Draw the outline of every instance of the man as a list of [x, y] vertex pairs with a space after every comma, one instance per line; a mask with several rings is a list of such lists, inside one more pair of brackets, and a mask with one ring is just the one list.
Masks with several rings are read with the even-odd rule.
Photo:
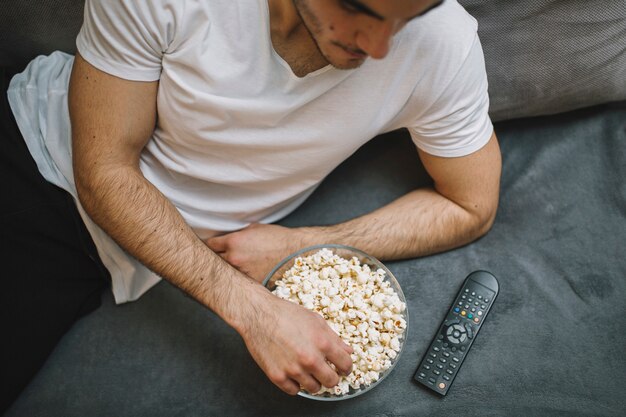
[[[65, 190], [52, 190], [61, 207], [68, 193], [76, 198], [81, 221], [66, 254], [46, 260], [46, 281], [64, 278], [82, 244], [86, 249], [72, 285], [92, 284], [75, 291], [63, 325], [56, 324], [47, 341], [28, 361], [40, 364], [56, 341], [78, 316], [95, 308], [94, 295], [101, 291], [103, 265], [110, 275], [117, 302], [135, 300], [162, 276], [215, 312], [240, 333], [253, 357], [272, 382], [289, 394], [336, 385], [339, 374], [351, 372], [351, 351], [318, 315], [273, 296], [257, 282], [283, 257], [301, 247], [321, 243], [340, 243], [356, 246], [382, 260], [421, 256], [464, 245], [485, 233], [493, 222], [498, 201], [500, 157], [497, 141], [489, 120], [486, 75], [474, 20], [454, 1], [416, 0], [262, 0], [243, 2], [173, 1], [88, 0], [75, 59], [61, 53], [39, 58], [12, 80], [8, 93], [15, 118], [39, 171], [47, 181]], [[375, 135], [402, 127], [409, 128], [424, 166], [435, 181], [432, 189], [418, 189], [367, 215], [333, 226], [290, 229], [271, 224], [296, 208], [334, 167]], [[30, 248], [29, 256], [41, 256], [33, 237], [44, 232], [44, 214], [25, 217], [33, 236], [5, 259], [26, 277], [10, 288], [15, 293], [42, 286], [40, 273], [24, 271], [19, 254]], [[10, 308], [24, 313], [19, 326], [32, 331], [39, 302], [23, 297]], [[24, 385], [37, 367], [11, 361], [13, 377]], [[7, 235], [16, 241], [25, 234], [23, 225]], [[24, 335], [11, 338], [12, 345], [25, 344]], [[15, 179], [16, 194], [29, 187]], [[16, 350], [2, 357], [15, 361]], [[5, 174], [16, 177], [14, 168]]]

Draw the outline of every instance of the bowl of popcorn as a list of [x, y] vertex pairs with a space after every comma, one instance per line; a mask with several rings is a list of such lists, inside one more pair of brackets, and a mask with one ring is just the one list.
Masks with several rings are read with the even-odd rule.
[[298, 395], [312, 399], [326, 401], [344, 400], [358, 396], [374, 388], [393, 370], [402, 353], [408, 326], [408, 314], [404, 294], [392, 273], [377, 259], [357, 249], [342, 245], [328, 244], [304, 248], [281, 261], [266, 277], [263, 284], [278, 297], [298, 304], [321, 315], [327, 323], [352, 349], [353, 370], [348, 376], [340, 376], [340, 382], [333, 388], [322, 387], [319, 392], [311, 393], [302, 389]]

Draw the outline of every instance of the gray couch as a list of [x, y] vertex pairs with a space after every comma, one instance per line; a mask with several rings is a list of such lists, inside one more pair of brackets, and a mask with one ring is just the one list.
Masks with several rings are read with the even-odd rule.
[[[620, 416], [625, 413], [626, 361], [626, 6], [625, 0], [461, 0], [462, 4], [478, 19], [489, 76], [492, 114], [501, 143], [503, 162], [500, 209], [490, 234], [463, 248], [420, 259], [388, 263], [407, 295], [410, 320], [406, 349], [393, 373], [377, 389], [350, 401], [326, 403], [285, 395], [270, 383], [251, 358], [239, 336], [215, 316], [164, 281], [136, 302], [116, 307], [107, 292], [100, 309], [77, 323], [61, 342], [38, 375], [8, 411], [7, 416], [355, 416], [500, 416], [553, 415]], [[335, 223], [373, 209], [429, 181], [406, 132], [397, 131], [374, 139], [338, 168], [303, 206], [280, 223], [289, 226]], [[447, 397], [441, 398], [411, 381], [417, 366], [464, 277], [475, 269], [489, 269], [500, 279], [501, 293]], [[36, 55], [58, 49], [73, 52], [75, 36], [81, 24], [82, 1], [56, 0], [30, 2], [7, 0], [0, 10], [0, 65], [21, 68]]]

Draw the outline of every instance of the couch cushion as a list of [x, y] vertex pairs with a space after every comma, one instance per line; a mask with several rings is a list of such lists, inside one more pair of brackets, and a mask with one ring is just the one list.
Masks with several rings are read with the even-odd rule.
[[[405, 291], [410, 317], [406, 348], [396, 368], [376, 389], [352, 400], [331, 404], [287, 395], [274, 386], [254, 363], [241, 338], [220, 319], [164, 281], [136, 302], [115, 307], [109, 293], [102, 308], [79, 322], [61, 342], [44, 367], [5, 417], [42, 416], [50, 417], [263, 416], [592, 416], [621, 417], [626, 407], [626, 397], [621, 393], [626, 385], [624, 337], [626, 326], [626, 260], [623, 255], [626, 238], [626, 146], [626, 101], [620, 106], [603, 106], [556, 116], [497, 123], [503, 158], [501, 203], [493, 229], [484, 238], [464, 247], [429, 257], [387, 263]], [[415, 149], [407, 133], [396, 131], [372, 141], [332, 173], [307, 201], [281, 223], [290, 226], [337, 223], [375, 209], [414, 188], [430, 182], [418, 160]], [[467, 273], [477, 269], [488, 269], [499, 278], [501, 292], [446, 398], [439, 398], [411, 379], [449, 305]]]
[[626, 99], [626, 3], [622, 0], [607, 0], [600, 2], [591, 2], [587, 0], [458, 0], [479, 21], [479, 34], [484, 50], [489, 81], [491, 119], [498, 120], [557, 113], [604, 102]]

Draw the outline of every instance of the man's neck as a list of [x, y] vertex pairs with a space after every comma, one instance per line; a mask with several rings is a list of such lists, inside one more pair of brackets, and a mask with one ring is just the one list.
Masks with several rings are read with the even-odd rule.
[[299, 27], [303, 25], [302, 21], [293, 4], [292, 0], [267, 0], [270, 17], [270, 26], [273, 37], [280, 38], [284, 41], [288, 41], [298, 30]]
[[302, 77], [329, 64], [319, 51], [314, 40], [303, 23], [292, 1], [293, 0], [268, 0], [270, 19], [270, 25], [271, 39], [274, 50], [278, 53], [285, 62], [287, 62], [296, 76]]

